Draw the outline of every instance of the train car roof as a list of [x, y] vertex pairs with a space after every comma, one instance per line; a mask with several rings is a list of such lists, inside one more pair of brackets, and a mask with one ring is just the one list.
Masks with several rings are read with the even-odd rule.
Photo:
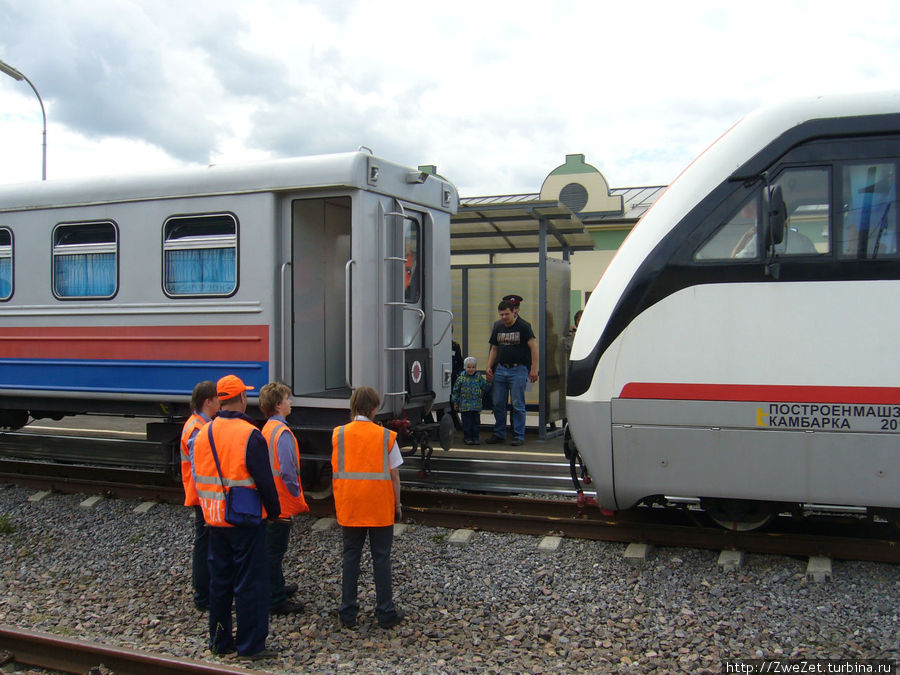
[[715, 141], [678, 176], [636, 225], [621, 246], [601, 278], [602, 292], [592, 293], [580, 328], [587, 326], [584, 340], [575, 339], [571, 355], [572, 360], [587, 358], [597, 341], [586, 336], [599, 336], [605, 327], [601, 323], [608, 319], [635, 271], [665, 236], [710, 192], [725, 181], [743, 179], [762, 171], [774, 160], [795, 145], [815, 138], [870, 133], [900, 132], [900, 91], [830, 95], [801, 98], [759, 109], [740, 120]]
[[[186, 197], [338, 187], [365, 189], [455, 212], [458, 199], [456, 188], [442, 177], [432, 174], [417, 181], [406, 178], [417, 171], [361, 151], [273, 160], [242, 164], [196, 167], [149, 174], [125, 174], [77, 179], [42, 181], [0, 185], [0, 212]], [[370, 168], [373, 164], [378, 166], [377, 178], [370, 180]], [[445, 187], [450, 190], [449, 204], [443, 192]]]

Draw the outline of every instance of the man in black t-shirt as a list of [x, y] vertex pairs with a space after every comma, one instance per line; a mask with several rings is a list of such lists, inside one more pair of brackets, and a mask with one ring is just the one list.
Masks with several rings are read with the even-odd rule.
[[511, 397], [513, 410], [512, 417], [513, 445], [520, 445], [524, 442], [525, 424], [525, 389], [527, 381], [535, 382], [538, 378], [538, 350], [535, 336], [530, 324], [514, 315], [514, 304], [504, 299], [498, 306], [500, 320], [494, 324], [490, 338], [491, 347], [485, 372], [489, 381], [493, 381], [493, 408], [495, 420], [493, 436], [485, 442], [493, 444], [503, 442], [506, 438], [507, 399]]

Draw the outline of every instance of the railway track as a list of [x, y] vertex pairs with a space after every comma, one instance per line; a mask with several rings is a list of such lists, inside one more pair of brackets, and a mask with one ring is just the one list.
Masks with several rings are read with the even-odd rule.
[[3, 666], [9, 663], [32, 668], [40, 668], [81, 675], [103, 666], [116, 675], [213, 675], [223, 673], [251, 675], [260, 671], [246, 669], [222, 663], [209, 663], [144, 652], [87, 641], [79, 641], [39, 632], [24, 630], [8, 626], [0, 626], [0, 653], [5, 652]]
[[[731, 549], [749, 552], [900, 563], [900, 532], [891, 525], [853, 517], [835, 518], [776, 519], [764, 530], [742, 532], [725, 530], [711, 524], [699, 510], [644, 508], [607, 515], [594, 507], [579, 508], [575, 500], [506, 494], [490, 494], [424, 489], [404, 483], [403, 495], [404, 515], [408, 521], [427, 525], [544, 535], [552, 534], [576, 538], [722, 550]], [[184, 499], [182, 491], [165, 472], [103, 467], [101, 479], [97, 475], [99, 467], [3, 459], [0, 463], [0, 480], [40, 489], [72, 493], [90, 493], [178, 504]], [[309, 499], [312, 515], [322, 517], [333, 515], [334, 507], [329, 496], [322, 499]], [[433, 467], [431, 481], [438, 471]]]

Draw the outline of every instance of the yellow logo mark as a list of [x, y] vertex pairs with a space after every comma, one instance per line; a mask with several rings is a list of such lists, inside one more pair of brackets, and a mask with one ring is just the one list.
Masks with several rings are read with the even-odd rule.
[[757, 422], [757, 426], [768, 426], [768, 421], [763, 419], [770, 417], [770, 413], [764, 413], [762, 408], [757, 408], [757, 416], [756, 414]]

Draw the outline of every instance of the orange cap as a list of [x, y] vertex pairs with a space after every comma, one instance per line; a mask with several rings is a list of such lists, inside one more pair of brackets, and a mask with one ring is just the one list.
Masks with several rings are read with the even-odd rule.
[[245, 391], [254, 389], [254, 387], [245, 385], [241, 379], [234, 375], [227, 375], [217, 381], [217, 395], [220, 400], [227, 400], [236, 397]]

